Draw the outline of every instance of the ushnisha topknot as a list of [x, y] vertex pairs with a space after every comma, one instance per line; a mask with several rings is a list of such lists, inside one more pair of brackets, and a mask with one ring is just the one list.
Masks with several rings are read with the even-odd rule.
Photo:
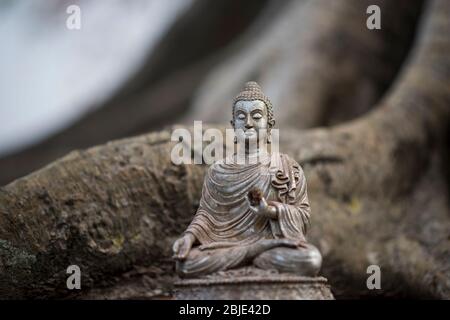
[[234, 98], [232, 112], [232, 118], [233, 116], [232, 124], [234, 127], [234, 110], [235, 106], [238, 101], [248, 101], [259, 100], [264, 102], [267, 108], [269, 131], [275, 124], [275, 120], [273, 116], [273, 107], [271, 102], [269, 98], [263, 93], [261, 88], [257, 82], [253, 81], [248, 81], [244, 86], [243, 90]]

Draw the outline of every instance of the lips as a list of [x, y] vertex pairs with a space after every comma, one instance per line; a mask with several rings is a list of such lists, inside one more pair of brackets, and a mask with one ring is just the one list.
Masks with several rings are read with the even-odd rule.
[[249, 129], [244, 132], [247, 136], [256, 134], [256, 130], [252, 129]]

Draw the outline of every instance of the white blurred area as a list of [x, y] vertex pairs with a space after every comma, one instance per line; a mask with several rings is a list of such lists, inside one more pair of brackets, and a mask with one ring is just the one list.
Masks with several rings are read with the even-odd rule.
[[[190, 5], [192, 0], [95, 0], [76, 1], [58, 0], [1, 0], [0, 8], [0, 156], [17, 151], [40, 140], [66, 126], [106, 99], [138, 69], [149, 52], [180, 13]], [[81, 30], [69, 30], [66, 26], [66, 21], [69, 15], [66, 11], [67, 7], [75, 4], [81, 8]]]

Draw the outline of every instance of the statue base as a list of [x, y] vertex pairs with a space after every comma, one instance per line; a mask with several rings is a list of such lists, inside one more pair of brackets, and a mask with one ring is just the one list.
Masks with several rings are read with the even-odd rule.
[[325, 277], [305, 277], [287, 273], [281, 273], [253, 268], [238, 269], [220, 272], [199, 278], [185, 279], [176, 282], [174, 292], [176, 300], [335, 300]]

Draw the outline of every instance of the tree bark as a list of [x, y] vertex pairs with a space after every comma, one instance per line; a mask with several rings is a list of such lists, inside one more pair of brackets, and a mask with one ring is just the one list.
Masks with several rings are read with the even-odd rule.
[[[450, 2], [443, 0], [428, 1], [418, 38], [406, 63], [388, 92], [374, 109], [364, 116], [334, 127], [303, 130], [292, 128], [280, 129], [280, 150], [294, 157], [303, 167], [307, 179], [312, 210], [312, 227], [308, 239], [319, 247], [324, 257], [323, 275], [328, 277], [337, 298], [379, 295], [401, 297], [450, 298], [450, 280], [449, 239], [447, 146], [450, 97], [450, 40], [447, 34], [450, 29]], [[117, 297], [117, 287], [129, 280], [131, 270], [136, 269], [132, 279], [148, 278], [147, 287], [155, 296], [170, 295], [173, 268], [170, 249], [172, 242], [187, 226], [198, 205], [205, 165], [173, 165], [169, 158], [174, 142], [170, 142], [171, 128], [158, 132], [113, 142], [83, 151], [76, 151], [38, 171], [0, 189], [0, 297], [59, 297], [67, 295], [65, 270], [71, 263], [81, 266], [84, 289], [96, 288], [83, 297]], [[367, 268], [371, 264], [379, 265], [382, 272], [382, 290], [369, 291], [366, 286]], [[136, 297], [138, 293], [132, 292], [126, 297]], [[296, 111], [290, 108], [277, 113]], [[297, 106], [302, 105], [302, 99], [298, 97]], [[119, 276], [127, 271], [128, 278]], [[100, 289], [112, 285], [111, 289]]]

